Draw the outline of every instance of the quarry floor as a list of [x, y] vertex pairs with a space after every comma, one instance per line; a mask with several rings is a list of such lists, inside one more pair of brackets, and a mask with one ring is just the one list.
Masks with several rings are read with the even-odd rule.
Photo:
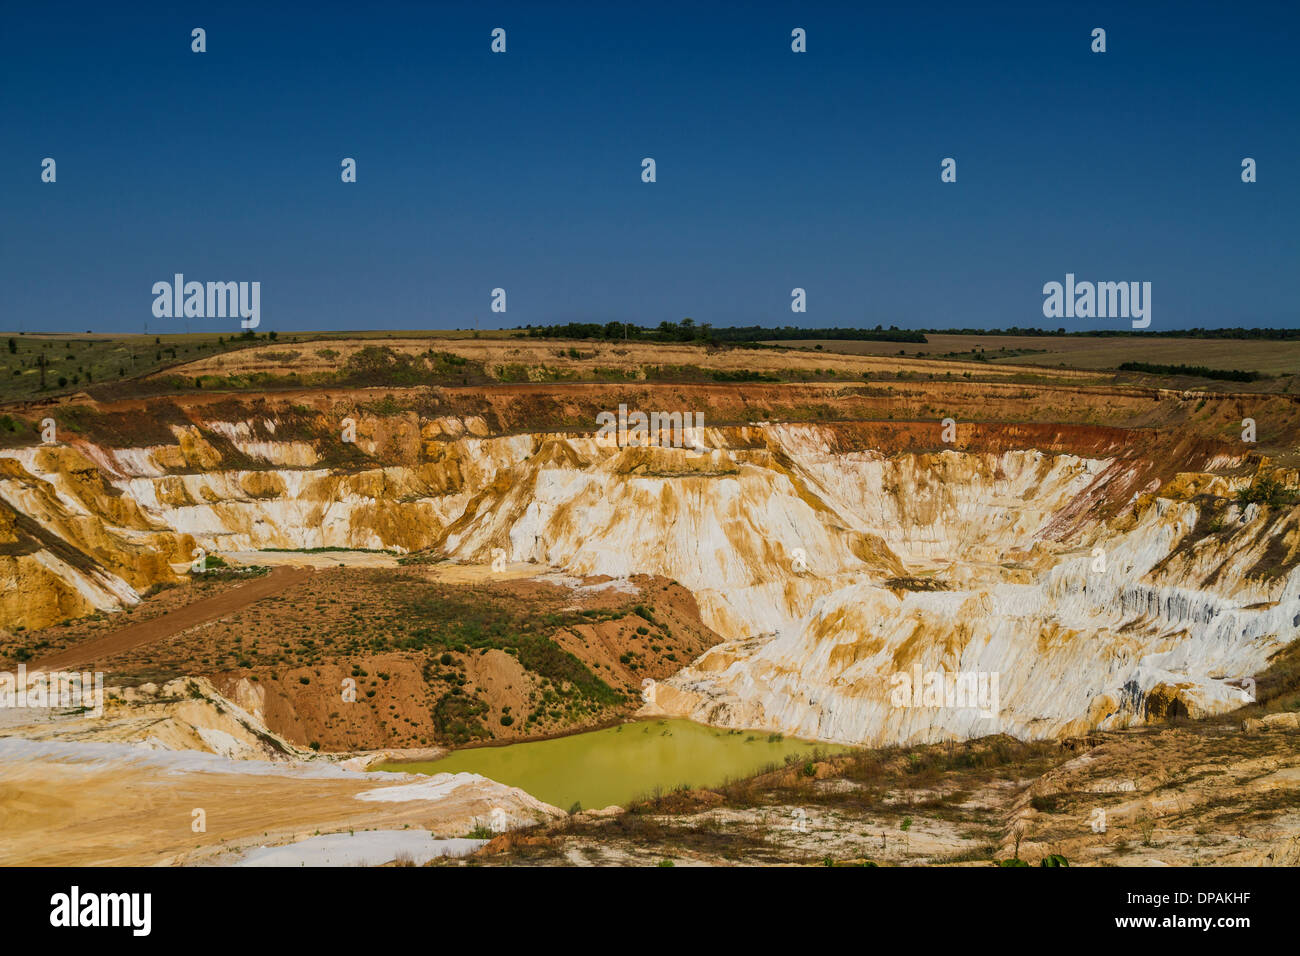
[[190, 629], [236, 612], [305, 579], [310, 571], [287, 563], [258, 578], [237, 583], [228, 588], [165, 612], [147, 620], [135, 621], [101, 636], [81, 642], [39, 660], [28, 669], [57, 670], [79, 668], [163, 640]]

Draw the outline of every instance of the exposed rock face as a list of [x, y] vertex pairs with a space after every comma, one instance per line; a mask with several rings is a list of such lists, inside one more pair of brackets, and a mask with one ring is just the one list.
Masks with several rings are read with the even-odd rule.
[[146, 515], [135, 500], [111, 484], [97, 466], [75, 447], [57, 446], [5, 451], [0, 466], [0, 624], [36, 627], [101, 610], [116, 609], [137, 602], [141, 593], [155, 583], [178, 580], [169, 563], [189, 561], [194, 542], [189, 537]]
[[[481, 417], [357, 416], [355, 443], [339, 444], [337, 416], [318, 414], [311, 427], [272, 412], [223, 418], [207, 408], [199, 421], [168, 425], [173, 441], [125, 447], [77, 437], [71, 446], [1, 452], [0, 530], [25, 543], [0, 556], [5, 585], [25, 596], [4, 605], [5, 623], [32, 626], [93, 608], [127, 605], [197, 545], [213, 551], [324, 546], [426, 550], [457, 560], [527, 562], [577, 575], [663, 574], [694, 591], [704, 622], [728, 640], [655, 689], [649, 711], [834, 741], [876, 744], [1006, 732], [1025, 737], [1070, 734], [1178, 713], [1212, 713], [1235, 705], [1244, 693], [1239, 685], [1300, 630], [1297, 510], [1288, 504], [1238, 506], [1231, 497], [1264, 463], [1212, 442], [1161, 446], [1152, 436], [1105, 428], [970, 427], [946, 450], [936, 424], [755, 424], [703, 429], [704, 453], [678, 448], [614, 447], [578, 431], [495, 435]], [[898, 691], [901, 675], [922, 685], [936, 672], [971, 676], [986, 698], [973, 707]], [[1272, 469], [1283, 486], [1300, 484], [1296, 473]]]
[[[1198, 523], [1216, 500], [1198, 495], [1229, 493], [1230, 482], [1208, 476], [1185, 476], [1161, 494], [1140, 495], [1129, 511], [1060, 542], [1049, 535], [1058, 516], [1126, 474], [1112, 462], [1020, 451], [996, 456], [820, 456], [791, 450], [847, 524], [882, 537], [910, 568], [934, 570], [950, 591], [909, 591], [826, 571], [835, 589], [766, 637], [715, 647], [656, 693], [656, 709], [734, 727], [761, 727], [819, 739], [876, 744], [1006, 732], [1021, 736], [1063, 735], [1181, 712], [1195, 717], [1233, 707], [1245, 698], [1233, 679], [1248, 678], [1300, 630], [1300, 577], [1295, 573], [1296, 512], [1219, 503], [1218, 532], [1197, 534]], [[996, 682], [996, 695], [975, 708], [894, 691], [902, 674], [912, 683], [935, 672]]]
[[207, 753], [233, 760], [290, 760], [311, 756], [268, 730], [260, 715], [221, 695], [206, 678], [180, 678], [161, 686], [146, 684], [138, 688], [109, 688], [104, 692], [103, 713], [79, 715], [54, 709], [12, 710], [0, 733], [0, 738], [19, 737], [31, 741], [132, 744], [151, 750]]

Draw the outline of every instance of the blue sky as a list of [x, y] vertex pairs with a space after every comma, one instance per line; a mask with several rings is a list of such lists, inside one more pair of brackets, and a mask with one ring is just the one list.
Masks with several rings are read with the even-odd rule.
[[[1151, 281], [1153, 330], [1195, 326], [1299, 326], [1300, 184], [1290, 167], [1300, 158], [1300, 76], [1293, 49], [1300, 12], [1296, 4], [921, 4], [327, 4], [278, 10], [274, 4], [50, 4], [8, 4], [0, 36], [0, 327], [38, 331], [185, 331], [185, 321], [153, 318], [151, 285], [178, 272], [195, 281], [261, 281], [262, 330], [472, 327], [615, 320], [649, 324], [689, 317], [714, 324], [1125, 328], [1124, 320], [1044, 320], [1042, 284], [1055, 280]], [[231, 319], [189, 319], [190, 330], [239, 331]], [[343, 156], [358, 160], [358, 183], [339, 181]], [[191, 28], [206, 28], [208, 53], [191, 53]], [[807, 314], [790, 312], [790, 290], [807, 289]], [[808, 53], [790, 52], [792, 28], [807, 29]], [[1257, 159], [1258, 183], [1241, 183], [1241, 159]], [[507, 29], [507, 53], [490, 53], [492, 28]], [[940, 183], [942, 158], [957, 159], [957, 183]], [[1092, 28], [1107, 29], [1107, 53], [1090, 52]], [[42, 158], [57, 160], [57, 183], [40, 182]], [[656, 159], [658, 182], [641, 183], [641, 159]], [[488, 310], [494, 287], [507, 291], [505, 315]]]

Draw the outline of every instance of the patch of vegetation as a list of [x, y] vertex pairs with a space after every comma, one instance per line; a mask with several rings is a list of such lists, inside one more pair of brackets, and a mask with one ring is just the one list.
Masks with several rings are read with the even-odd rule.
[[777, 375], [750, 370], [717, 370], [712, 372], [713, 381], [724, 382], [778, 382], [782, 379]]
[[886, 587], [918, 592], [932, 592], [949, 590], [948, 584], [935, 578], [911, 576], [890, 577], [884, 582]]
[[301, 357], [302, 352], [295, 350], [280, 350], [276, 351], [259, 352], [256, 357], [260, 360], [265, 361], [270, 361], [284, 364], [293, 361]]
[[1293, 505], [1300, 499], [1300, 489], [1286, 487], [1270, 476], [1257, 474], [1250, 485], [1237, 490], [1235, 498], [1239, 504], [1244, 505], [1255, 503], [1278, 507]]
[[470, 378], [480, 383], [486, 379], [481, 365], [447, 352], [430, 350], [418, 355], [410, 355], [385, 346], [368, 345], [349, 356], [336, 378], [338, 384], [357, 386], [367, 385], [406, 386], [452, 384], [463, 384]]
[[223, 562], [215, 565], [213, 560], [220, 561], [218, 556], [209, 555], [206, 559], [208, 563], [207, 570], [201, 574], [204, 579], [214, 581], [234, 581], [250, 579], [260, 577], [270, 573], [271, 567], [255, 565], [239, 567], [230, 567]]
[[1203, 366], [1177, 365], [1169, 365], [1130, 361], [1122, 363], [1118, 366], [1119, 370], [1161, 375], [1175, 375], [1190, 376], [1218, 380], [1246, 382], [1256, 381], [1264, 377], [1261, 373], [1251, 371], [1216, 369]]
[[[453, 593], [427, 586], [406, 601], [402, 613], [412, 624], [395, 643], [403, 649], [423, 649], [441, 651], [463, 647], [474, 649], [493, 648], [513, 653], [525, 668], [560, 685], [567, 685], [594, 702], [610, 705], [622, 702], [622, 696], [597, 677], [577, 658], [562, 648], [533, 625], [525, 609], [506, 608], [497, 603], [485, 602], [473, 594]], [[547, 615], [545, 631], [582, 623], [585, 618], [576, 613]]]
[[310, 554], [352, 552], [374, 554], [396, 554], [400, 553], [389, 549], [378, 549], [355, 547], [341, 547], [325, 546], [327, 547], [295, 548], [261, 547], [259, 551], [277, 553], [297, 553]]
[[457, 745], [462, 745], [476, 739], [485, 739], [490, 736], [482, 720], [489, 709], [487, 704], [475, 696], [465, 694], [460, 687], [455, 687], [438, 699], [430, 712], [436, 729], [443, 738]]

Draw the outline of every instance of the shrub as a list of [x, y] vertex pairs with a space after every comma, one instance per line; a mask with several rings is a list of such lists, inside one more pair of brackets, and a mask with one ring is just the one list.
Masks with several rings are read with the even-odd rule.
[[1245, 505], [1253, 503], [1280, 506], [1291, 503], [1297, 495], [1297, 490], [1288, 488], [1269, 476], [1257, 474], [1250, 485], [1237, 490], [1236, 499], [1239, 504]]

